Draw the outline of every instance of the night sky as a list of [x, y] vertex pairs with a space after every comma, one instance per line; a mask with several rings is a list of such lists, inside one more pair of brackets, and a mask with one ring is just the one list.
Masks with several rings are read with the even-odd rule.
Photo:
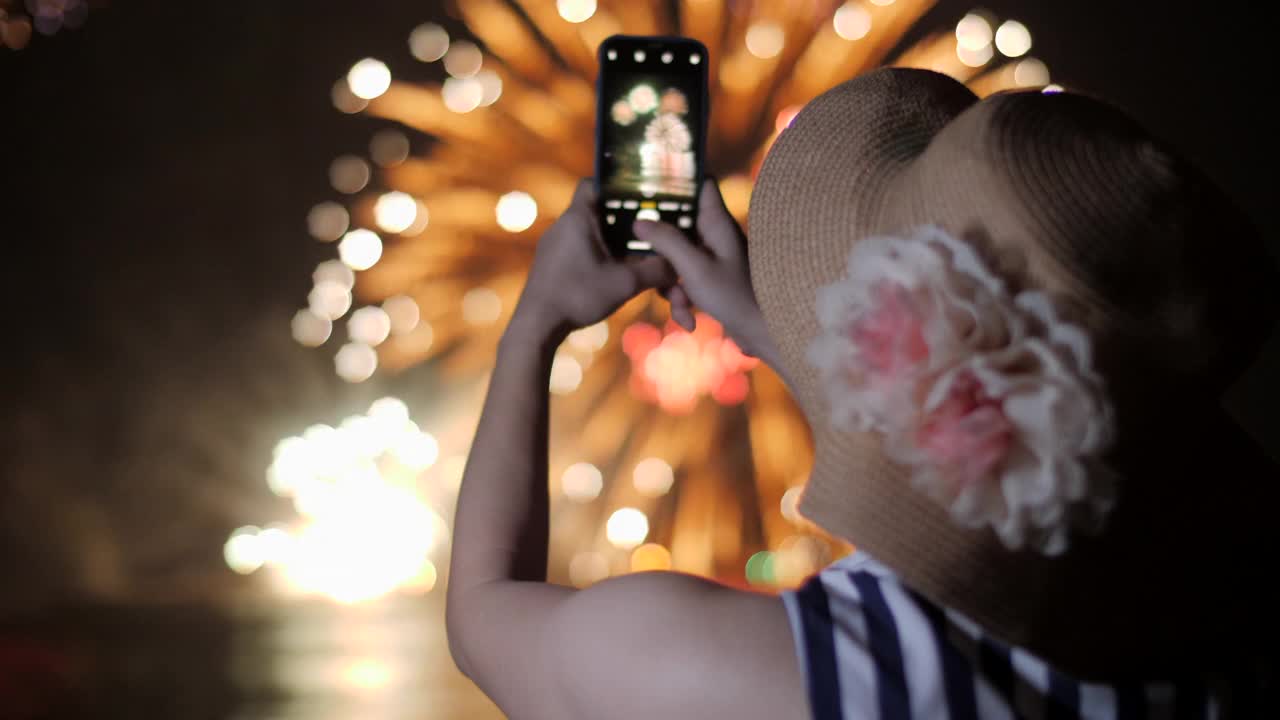
[[[334, 251], [307, 236], [304, 217], [311, 204], [337, 196], [326, 180], [328, 163], [339, 153], [367, 154], [368, 137], [386, 123], [333, 110], [328, 90], [353, 62], [369, 54], [385, 60], [399, 78], [428, 78], [438, 71], [412, 60], [405, 42], [410, 28], [430, 19], [458, 29], [433, 2], [307, 2], [278, 0], [257, 3], [119, 2], [91, 14], [85, 27], [34, 41], [22, 52], [0, 49], [0, 167], [6, 187], [0, 221], [5, 273], [4, 409], [0, 418], [0, 577], [25, 580], [7, 584], [0, 609], [94, 594], [111, 596], [128, 588], [197, 595], [229, 574], [221, 567], [221, 543], [234, 526], [289, 517], [289, 506], [271, 497], [262, 478], [274, 442], [314, 422], [333, 422], [374, 397], [392, 391], [410, 400], [431, 394], [431, 373], [421, 370], [351, 388], [333, 377], [331, 350], [300, 349], [289, 336], [289, 318], [305, 301], [313, 266]], [[1273, 180], [1264, 165], [1274, 153], [1273, 119], [1262, 110], [1274, 86], [1264, 21], [1256, 9], [1210, 13], [1207, 3], [1024, 2], [985, 2], [997, 15], [1024, 20], [1056, 81], [1116, 101], [1200, 163], [1253, 217], [1279, 256]], [[1274, 406], [1280, 403], [1280, 342], [1272, 342], [1267, 358], [1230, 398], [1251, 431], [1278, 452]], [[923, 20], [920, 29], [949, 29], [972, 3], [944, 0]]]

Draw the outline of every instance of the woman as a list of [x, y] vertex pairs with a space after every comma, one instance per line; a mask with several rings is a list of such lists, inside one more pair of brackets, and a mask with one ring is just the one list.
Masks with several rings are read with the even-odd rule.
[[[539, 244], [527, 284], [504, 337], [463, 482], [456, 521], [447, 616], [451, 649], [460, 668], [514, 718], [907, 718], [1250, 716], [1260, 711], [1254, 660], [1272, 649], [1267, 596], [1254, 578], [1273, 545], [1268, 529], [1275, 474], [1218, 409], [1216, 400], [1268, 334], [1277, 310], [1267, 259], [1238, 217], [1199, 176], [1117, 111], [1082, 96], [1018, 93], [979, 100], [959, 83], [926, 71], [883, 70], [843, 84], [809, 103], [774, 145], [758, 177], [746, 242], [710, 182], [701, 193], [698, 247], [667, 225], [636, 223], [659, 256], [621, 262], [608, 258], [598, 238], [589, 183]], [[738, 343], [782, 374], [812, 427], [817, 456], [799, 511], [859, 549], [781, 597], [743, 592], [679, 573], [628, 574], [580, 591], [547, 584], [547, 382], [554, 350], [572, 329], [600, 321], [633, 295], [652, 287], [667, 295], [676, 321], [692, 329], [692, 304], [715, 316]]]

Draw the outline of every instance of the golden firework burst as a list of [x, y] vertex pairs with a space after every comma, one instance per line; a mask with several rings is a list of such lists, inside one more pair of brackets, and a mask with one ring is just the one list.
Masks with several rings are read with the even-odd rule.
[[[719, 2], [715, 0], [466, 0], [452, 6], [461, 34], [429, 22], [412, 30], [408, 40], [414, 58], [440, 67], [439, 82], [401, 82], [377, 59], [360, 60], [333, 88], [333, 101], [342, 112], [363, 112], [397, 124], [372, 138], [369, 158], [342, 156], [331, 165], [331, 183], [350, 201], [320, 203], [309, 213], [308, 224], [317, 239], [337, 242], [339, 259], [320, 266], [309, 304], [294, 320], [294, 335], [304, 345], [328, 343], [334, 323], [346, 316], [347, 340], [334, 355], [338, 373], [352, 382], [430, 361], [453, 379], [484, 381], [541, 234], [567, 205], [578, 178], [592, 173], [595, 50], [611, 34], [684, 34], [707, 46], [712, 98], [708, 171], [718, 177], [730, 211], [745, 223], [754, 174], [771, 143], [807, 101], [841, 81], [884, 64], [934, 69], [960, 79], [980, 95], [1015, 87], [1051, 89], [1045, 64], [1028, 56], [1032, 39], [1023, 24], [975, 12], [893, 56], [903, 37], [933, 3], [929, 0], [892, 0]], [[662, 302], [648, 293], [627, 304], [605, 322], [574, 332], [558, 352], [551, 375], [553, 431], [549, 477], [553, 498], [552, 577], [581, 585], [618, 572], [666, 567], [754, 584], [791, 584], [846, 549], [797, 517], [794, 508], [813, 457], [808, 429], [776, 374], [740, 353], [712, 318], [700, 315], [696, 332], [688, 333], [669, 322]], [[410, 157], [408, 131], [431, 138], [427, 153]]]

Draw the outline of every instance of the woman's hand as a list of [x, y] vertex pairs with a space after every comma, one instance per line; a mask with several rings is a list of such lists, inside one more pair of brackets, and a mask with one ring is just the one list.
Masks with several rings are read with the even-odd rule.
[[660, 288], [671, 304], [671, 317], [684, 328], [692, 332], [695, 325], [693, 305], [707, 312], [724, 326], [725, 331], [743, 351], [763, 360], [777, 370], [777, 354], [769, 336], [752, 288], [744, 233], [728, 211], [715, 181], [707, 178], [701, 190], [696, 226], [703, 245], [692, 244], [684, 234], [669, 224], [650, 221], [638, 221], [632, 226], [636, 236], [650, 243], [656, 252], [671, 262], [679, 276], [678, 284]]
[[604, 245], [594, 208], [595, 193], [592, 181], [584, 178], [579, 184], [570, 206], [539, 240], [532, 265], [516, 311], [516, 316], [548, 330], [566, 332], [595, 323], [609, 316], [621, 305], [645, 289], [669, 287], [678, 279], [668, 260], [658, 256], [631, 256], [621, 260], [614, 259]]

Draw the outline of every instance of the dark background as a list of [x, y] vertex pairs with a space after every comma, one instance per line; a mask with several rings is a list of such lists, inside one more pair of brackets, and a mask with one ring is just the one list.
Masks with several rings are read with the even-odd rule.
[[[399, 78], [427, 77], [435, 71], [411, 59], [405, 41], [412, 26], [444, 15], [433, 2], [183, 2], [144, 0], [93, 11], [83, 28], [33, 40], [21, 53], [0, 49], [0, 165], [5, 187], [0, 219], [4, 274], [3, 394], [0, 431], [0, 609], [15, 611], [90, 594], [204, 592], [227, 577], [220, 549], [231, 528], [289, 514], [268, 492], [262, 477], [274, 441], [313, 422], [336, 420], [348, 408], [391, 388], [407, 398], [427, 390], [421, 371], [350, 388], [334, 378], [330, 351], [300, 349], [289, 337], [289, 318], [304, 303], [314, 265], [334, 250], [308, 238], [304, 216], [312, 204], [335, 196], [327, 182], [327, 164], [339, 153], [363, 154], [380, 121], [337, 113], [328, 100], [331, 86], [361, 56], [383, 58]], [[1252, 215], [1275, 251], [1274, 184], [1264, 170], [1273, 154], [1274, 119], [1264, 108], [1274, 91], [1270, 22], [1258, 3], [1215, 9], [1207, 3], [1045, 2], [985, 2], [999, 16], [1024, 20], [1058, 82], [1115, 100], [1196, 160]], [[1266, 360], [1231, 394], [1231, 402], [1254, 435], [1277, 447], [1273, 407], [1280, 403], [1280, 343], [1272, 341]], [[949, 29], [972, 5], [944, 0], [920, 23], [920, 29]]]

